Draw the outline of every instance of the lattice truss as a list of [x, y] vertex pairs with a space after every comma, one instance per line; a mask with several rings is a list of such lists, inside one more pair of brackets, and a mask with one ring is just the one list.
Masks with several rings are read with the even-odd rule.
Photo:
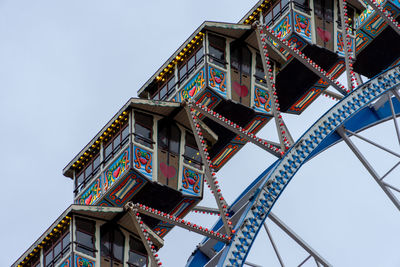
[[[397, 188], [383, 180], [399, 165], [400, 161], [382, 176], [379, 176], [349, 137], [353, 136], [365, 141], [399, 158], [400, 154], [378, 144], [345, 127], [344, 122], [359, 111], [372, 103], [376, 105], [383, 101], [389, 103], [389, 109], [386, 120], [393, 119], [398, 139], [400, 145], [400, 130], [396, 119], [400, 111], [395, 109], [393, 99], [400, 101], [398, 89], [400, 85], [400, 68], [396, 67], [386, 71], [379, 76], [360, 86], [361, 78], [353, 69], [354, 58], [352, 58], [350, 45], [352, 41], [349, 31], [346, 0], [340, 0], [339, 5], [343, 27], [345, 60], [347, 87], [334, 78], [297, 48], [295, 43], [291, 43], [280, 37], [269, 27], [258, 22], [254, 24], [262, 56], [267, 87], [272, 97], [271, 107], [279, 139], [278, 143], [258, 137], [209, 108], [189, 100], [184, 104], [197, 143], [204, 167], [205, 181], [217, 204], [217, 209], [197, 206], [193, 211], [197, 213], [205, 213], [219, 216], [223, 226], [218, 229], [210, 229], [140, 204], [128, 203], [125, 207], [129, 212], [150, 257], [152, 266], [162, 265], [157, 253], [140, 215], [145, 215], [183, 228], [209, 238], [203, 245], [204, 249], [212, 247], [219, 241], [225, 245], [210, 261], [206, 266], [260, 266], [246, 261], [246, 257], [259, 229], [263, 227], [267, 234], [281, 266], [285, 266], [265, 221], [267, 217], [307, 252], [308, 256], [298, 265], [301, 266], [312, 258], [316, 265], [331, 266], [328, 262], [271, 212], [272, 207], [297, 170], [309, 159], [313, 152], [326, 136], [334, 132], [338, 133], [366, 168], [396, 207], [400, 210], [400, 203], [391, 190], [400, 192]], [[338, 93], [325, 90], [323, 93], [335, 100], [341, 101], [322, 117], [295, 143], [281, 115], [268, 49], [272, 46], [272, 42], [276, 43], [335, 89]], [[243, 197], [244, 201], [229, 206], [224, 198], [211, 162], [202, 130], [197, 117], [201, 114], [273, 155], [279, 160], [266, 179], [258, 181], [248, 193]], [[400, 27], [394, 18], [373, 0], [365, 0], [367, 4], [375, 10], [396, 33], [400, 34]]]

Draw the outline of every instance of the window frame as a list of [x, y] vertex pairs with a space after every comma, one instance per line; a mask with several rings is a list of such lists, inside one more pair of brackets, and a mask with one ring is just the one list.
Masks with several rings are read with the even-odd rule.
[[[108, 163], [115, 155], [119, 153], [119, 152], [129, 141], [130, 132], [129, 127], [129, 122], [125, 122], [127, 123], [121, 125], [120, 129], [115, 133], [113, 137], [104, 144], [103, 149], [103, 160], [104, 164]], [[127, 127], [128, 129], [128, 134], [123, 140], [122, 138], [122, 134]], [[114, 141], [118, 138], [120, 138], [118, 145], [114, 148]], [[111, 145], [111, 151], [107, 156], [106, 153], [107, 148]]]
[[[208, 51], [207, 55], [210, 63], [225, 68], [228, 63], [226, 59], [227, 55], [226, 48], [227, 50], [227, 41], [225, 37], [215, 34], [211, 33], [208, 33], [208, 46], [218, 50], [223, 51], [223, 61], [220, 59], [210, 54], [210, 51]], [[210, 39], [211, 36], [214, 36], [218, 38], [224, 39], [225, 47], [219, 47], [218, 44], [211, 42]], [[218, 63], [214, 63], [210, 61], [210, 59], [217, 62]]]
[[[199, 45], [193, 52], [190, 57], [189, 57], [180, 63], [178, 65], [178, 81], [177, 83], [180, 87], [184, 81], [198, 68], [198, 66], [202, 64], [204, 59], [205, 53], [204, 45]], [[189, 70], [189, 61], [194, 58], [194, 64]], [[181, 78], [181, 74], [180, 71], [182, 68], [183, 66], [185, 69], [185, 75], [184, 73]], [[202, 55], [198, 59], [198, 52], [201, 51], [202, 49], [203, 51]]]
[[[109, 231], [105, 233], [108, 234], [108, 239], [107, 241], [110, 245], [110, 256], [106, 256], [102, 255], [102, 249], [100, 249], [100, 257], [104, 257], [108, 259], [113, 263], [115, 261], [123, 265], [125, 253], [125, 245], [126, 237], [119, 227], [115, 225], [114, 225], [105, 224], [101, 226], [100, 231], [100, 246], [101, 248], [102, 240], [102, 229], [103, 227], [107, 230]], [[115, 234], [118, 230], [119, 231], [123, 238], [122, 246], [122, 258], [121, 260], [115, 257], [114, 253], [115, 239]]]
[[[295, 2], [292, 0], [288, 1], [283, 7], [282, 4], [282, 0], [278, 0], [280, 1], [276, 1], [273, 5], [272, 4], [269, 8], [263, 15], [263, 19], [265, 24], [269, 26], [272, 24], [274, 24], [282, 15], [284, 13], [289, 9], [289, 6], [291, 2]], [[276, 15], [274, 11], [274, 10], [279, 4], [279, 12], [278, 10]], [[271, 18], [267, 23], [266, 18], [269, 14], [271, 15]], [[301, 6], [299, 3], [298, 5], [301, 7]], [[294, 5], [296, 6], [296, 2]], [[306, 10], [305, 7], [304, 10]]]
[[[200, 161], [196, 160], [198, 159], [189, 158], [191, 157], [186, 154], [187, 148], [185, 147], [189, 147], [193, 149], [198, 151], [199, 154], [200, 152], [199, 149], [195, 143], [195, 146], [189, 145], [187, 141], [188, 136], [192, 135], [195, 140], [194, 134], [191, 133], [187, 131], [185, 131], [185, 138], [184, 151], [182, 155], [184, 160], [183, 160], [185, 164], [189, 165], [197, 169], [202, 169], [203, 163], [202, 163], [200, 154], [199, 155], [200, 159]], [[193, 162], [188, 162], [191, 161]]]
[[[71, 252], [71, 237], [69, 229], [68, 229], [57, 238], [57, 240], [53, 241], [52, 242], [50, 246], [43, 250], [43, 266], [46, 267], [51, 267], [56, 265], [56, 263], [69, 253]], [[68, 235], [70, 236], [69, 243], [64, 247], [63, 239], [67, 236]], [[55, 249], [59, 244], [61, 245], [60, 251], [56, 256], [55, 253]], [[47, 264], [47, 256], [51, 253], [52, 255], [52, 259], [49, 264], [48, 262]], [[36, 262], [31, 266], [36, 266], [34, 265], [38, 263]], [[40, 258], [38, 262], [40, 263]]]
[[[75, 232], [76, 240], [74, 241], [75, 247], [77, 251], [86, 255], [88, 255], [92, 257], [95, 257], [97, 252], [96, 247], [96, 223], [95, 221], [79, 217], [75, 217]], [[78, 231], [88, 235], [92, 236], [92, 242], [93, 246], [92, 248], [82, 244], [78, 241], [77, 233]], [[79, 225], [78, 221], [85, 221], [93, 225], [94, 231], [93, 233], [90, 233], [84, 229], [79, 229]], [[79, 251], [78, 248], [82, 248], [86, 250], [91, 252], [93, 254], [89, 254], [85, 252]]]
[[[135, 142], [147, 147], [153, 149], [153, 145], [155, 144], [154, 139], [154, 116], [153, 116], [149, 114], [136, 111], [134, 111], [134, 132], [133, 130], [134, 140]], [[136, 133], [137, 127], [136, 129], [136, 124], [140, 125], [140, 126], [149, 130], [150, 130], [151, 139], [148, 139]], [[151, 117], [152, 123], [151, 128], [148, 127], [148, 126], [141, 123], [140, 124], [140, 120], [137, 120], [136, 115], [136, 114], [140, 114], [140, 116], [144, 116]], [[148, 144], [150, 145], [148, 146], [137, 141], [136, 139], [138, 139]]]
[[[75, 187], [74, 189], [74, 193], [77, 194], [89, 183], [92, 178], [96, 176], [96, 174], [100, 171], [102, 162], [100, 156], [100, 151], [98, 151], [86, 165], [83, 169], [78, 172], [77, 171], [75, 176], [74, 183]], [[94, 162], [98, 157], [100, 160], [99, 164], [95, 169], [94, 166]], [[92, 169], [90, 173], [87, 178], [86, 176], [86, 171], [89, 167], [92, 168]], [[83, 178], [82, 182], [78, 183], [78, 178], [83, 174]]]
[[149, 262], [148, 257], [148, 255], [138, 251], [131, 248], [131, 240], [133, 239], [137, 241], [137, 242], [141, 244], [141, 242], [140, 240], [136, 238], [131, 235], [129, 237], [129, 243], [128, 241], [129, 246], [128, 251], [128, 258], [126, 262], [127, 263], [129, 267], [137, 267], [137, 265], [132, 264], [134, 263], [129, 262], [130, 260], [130, 252], [134, 252], [136, 254], [144, 256], [146, 260], [146, 265], [144, 266], [148, 266]]

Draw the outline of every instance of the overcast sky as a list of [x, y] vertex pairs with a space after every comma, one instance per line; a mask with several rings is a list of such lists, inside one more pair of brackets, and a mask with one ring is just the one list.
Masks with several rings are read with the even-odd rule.
[[[2, 187], [0, 199], [3, 206], [0, 224], [0, 266], [9, 266], [33, 243], [72, 202], [72, 181], [62, 176], [62, 169], [127, 101], [204, 20], [237, 22], [257, 1], [204, 0], [200, 1], [133, 1], [71, 0], [67, 1], [35, 0], [0, 0], [0, 146], [1, 150], [0, 163]], [[400, 266], [400, 214], [344, 144], [339, 144], [305, 165], [292, 181], [274, 208], [274, 212], [290, 226], [334, 266]], [[273, 157], [252, 145], [248, 145], [218, 173], [222, 186], [222, 192], [230, 204], [246, 186], [274, 161]], [[166, 245], [159, 253], [164, 266], [183, 266], [201, 237], [181, 229], [175, 229], [166, 237]], [[335, 102], [326, 98], [320, 98], [301, 116], [288, 115], [284, 117], [293, 136], [297, 138]], [[248, 260], [263, 266], [279, 266], [264, 232], [261, 231]], [[272, 230], [287, 267], [299, 264], [307, 255], [278, 231]], [[396, 160], [369, 146], [361, 146], [368, 156], [382, 175]], [[364, 133], [398, 150], [391, 122]], [[212, 225], [217, 218], [189, 216], [192, 221]], [[274, 140], [273, 128], [266, 127], [259, 135]], [[207, 191], [203, 205], [215, 206]], [[399, 178], [399, 170], [392, 175]]]

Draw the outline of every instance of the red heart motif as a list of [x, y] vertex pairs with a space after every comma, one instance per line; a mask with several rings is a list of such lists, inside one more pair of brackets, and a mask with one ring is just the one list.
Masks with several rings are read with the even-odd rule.
[[247, 96], [248, 94], [248, 88], [244, 85], [240, 85], [239, 83], [235, 82], [233, 84], [233, 88], [237, 94], [238, 96], [243, 97]]
[[264, 97], [260, 96], [259, 98], [261, 103], [264, 104], [266, 103], [266, 99]]
[[141, 164], [146, 165], [147, 161], [148, 160], [142, 157], [139, 158], [139, 159], [141, 163]]
[[116, 179], [119, 175], [121, 170], [121, 167], [118, 167], [113, 173], [113, 175]]
[[188, 180], [189, 184], [192, 185], [196, 182], [193, 178], [189, 177]]
[[299, 23], [299, 24], [302, 29], [306, 28], [306, 24], [302, 22]]
[[221, 83], [221, 78], [217, 77], [214, 78], [214, 79], [217, 84]]
[[324, 42], [328, 42], [331, 38], [331, 33], [328, 31], [324, 30], [319, 27], [317, 27], [317, 32], [320, 37]]
[[85, 200], [85, 204], [88, 205], [90, 205], [91, 201], [93, 196], [91, 195]]
[[192, 98], [195, 93], [196, 91], [196, 86], [194, 86], [189, 92], [189, 94]]
[[163, 175], [167, 178], [172, 178], [174, 177], [176, 173], [176, 169], [172, 166], [169, 166], [163, 162], [161, 162], [160, 165], [160, 169]]

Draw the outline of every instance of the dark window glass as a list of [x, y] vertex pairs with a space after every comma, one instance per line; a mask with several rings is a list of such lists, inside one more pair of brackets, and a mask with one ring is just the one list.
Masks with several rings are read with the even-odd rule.
[[53, 266], [53, 253], [51, 249], [45, 256], [45, 261], [46, 265], [45, 265], [46, 267], [49, 266]]
[[166, 120], [162, 120], [159, 124], [158, 142], [158, 146], [165, 150], [166, 150], [171, 153], [177, 155], [179, 154], [180, 138], [180, 131], [176, 124], [170, 121]]
[[100, 243], [101, 249], [101, 257], [104, 257], [108, 259], [113, 263], [114, 261], [119, 262], [123, 262], [124, 248], [124, 238], [123, 234], [116, 225], [106, 224], [101, 227], [101, 239]]
[[257, 54], [256, 59], [256, 72], [255, 74], [257, 78], [261, 79], [265, 79], [265, 77], [263, 65], [262, 61], [261, 56], [260, 54]]
[[59, 242], [58, 242], [54, 248], [54, 258], [58, 258], [60, 255], [62, 251], [62, 245], [61, 241]]
[[111, 155], [112, 151], [112, 142], [111, 142], [106, 146], [105, 151], [105, 155], [104, 155], [106, 160], [108, 160], [108, 157]]
[[78, 176], [77, 181], [77, 185], [81, 184], [84, 180], [84, 172], [83, 172]]
[[134, 115], [135, 121], [135, 134], [134, 132], [135, 140], [136, 142], [146, 146], [152, 148], [153, 140], [152, 134], [153, 132], [153, 117], [149, 115], [137, 112], [136, 111]]
[[242, 47], [242, 68], [241, 70], [243, 74], [245, 74], [250, 75], [251, 73], [251, 52], [246, 46]]
[[169, 92], [175, 88], [175, 79], [173, 76], [168, 82], [168, 92]]
[[201, 157], [198, 150], [194, 135], [188, 132], [186, 132], [185, 141], [185, 145], [184, 162], [193, 166], [197, 168], [201, 168]]
[[226, 63], [225, 56], [225, 48], [226, 50], [225, 38], [221, 37], [211, 34], [209, 34], [209, 46], [210, 62], [211, 62], [218, 65], [222, 67], [225, 67], [225, 61]]
[[159, 95], [160, 99], [160, 100], [164, 100], [163, 99], [167, 93], [167, 85], [165, 84], [160, 90], [159, 92], [160, 96]]
[[231, 48], [230, 55], [231, 53], [230, 61], [231, 59], [231, 67], [237, 70], [241, 69], [240, 68], [240, 62], [239, 57], [240, 59], [239, 50], [239, 46], [238, 46], [233, 43], [230, 48]]
[[188, 65], [184, 64], [180, 67], [179, 72], [179, 77], [181, 83], [185, 78], [186, 80], [187, 67], [187, 66]]
[[204, 49], [202, 46], [196, 53], [196, 63], [198, 63], [201, 59], [202, 61], [202, 59], [204, 55]]
[[128, 262], [129, 266], [140, 267], [148, 266], [147, 265], [147, 253], [142, 243], [135, 238], [134, 237], [130, 237], [129, 246], [129, 257]]
[[189, 59], [188, 64], [188, 71], [190, 74], [193, 70], [195, 66], [195, 56], [193, 56]]
[[119, 135], [116, 137], [115, 138], [113, 142], [113, 148], [114, 152], [121, 147], [119, 147], [121, 143], [120, 135]]
[[85, 179], [89, 178], [91, 176], [92, 172], [92, 166], [91, 164], [87, 166], [85, 170]]
[[123, 143], [125, 143], [126, 140], [129, 140], [127, 139], [129, 136], [129, 128], [128, 126], [126, 127], [122, 130], [121, 138]]
[[95, 224], [93, 221], [77, 218], [76, 220], [77, 230], [76, 228], [76, 233], [77, 251], [93, 256], [94, 256], [95, 228]]
[[275, 20], [277, 15], [280, 13], [280, 3], [276, 4], [277, 5], [273, 8], [273, 12], [274, 20]]
[[272, 20], [272, 12], [268, 12], [266, 16], [264, 18], [264, 23], [267, 24]]
[[100, 156], [98, 156], [94, 159], [93, 164], [93, 170], [95, 173], [98, 169], [100, 165]]
[[68, 252], [70, 248], [70, 233], [68, 233], [63, 237], [62, 242], [63, 254], [69, 253]]
[[289, 0], [282, 0], [281, 3], [281, 7], [284, 8], [289, 2]]

